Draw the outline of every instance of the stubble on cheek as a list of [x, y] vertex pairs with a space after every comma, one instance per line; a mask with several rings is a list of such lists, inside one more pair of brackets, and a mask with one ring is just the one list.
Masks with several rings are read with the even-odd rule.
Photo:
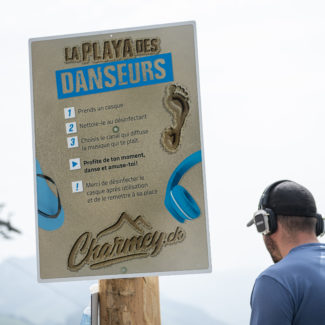
[[282, 258], [283, 258], [277, 245], [273, 239], [269, 236], [268, 235], [264, 235], [263, 238], [265, 245], [270, 254], [273, 261], [275, 263], [279, 262]]

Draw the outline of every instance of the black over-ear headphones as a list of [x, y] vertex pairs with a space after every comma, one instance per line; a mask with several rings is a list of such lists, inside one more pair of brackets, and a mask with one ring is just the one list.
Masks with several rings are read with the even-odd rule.
[[[275, 187], [284, 182], [286, 182], [289, 180], [282, 180], [275, 182], [268, 186], [264, 191], [260, 199], [258, 207], [258, 211], [255, 212], [253, 217], [247, 225], [248, 227], [255, 224], [258, 232], [267, 235], [273, 234], [277, 229], [277, 217], [273, 210], [265, 207], [269, 201], [269, 197], [270, 193]], [[315, 230], [316, 236], [323, 235], [324, 233], [324, 221], [321, 215], [317, 213], [313, 213], [310, 217], [316, 217], [317, 221]]]

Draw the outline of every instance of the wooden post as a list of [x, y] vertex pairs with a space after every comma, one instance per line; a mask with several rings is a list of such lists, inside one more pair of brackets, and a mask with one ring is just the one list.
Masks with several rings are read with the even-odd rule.
[[102, 280], [99, 281], [100, 318], [100, 325], [161, 325], [160, 316], [159, 285], [158, 277], [143, 277], [140, 278]]

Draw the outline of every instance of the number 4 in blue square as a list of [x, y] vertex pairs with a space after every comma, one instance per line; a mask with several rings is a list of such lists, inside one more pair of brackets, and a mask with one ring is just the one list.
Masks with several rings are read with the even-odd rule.
[[74, 148], [78, 147], [78, 137], [76, 136], [72, 137], [69, 137], [67, 138], [68, 148]]
[[65, 119], [75, 118], [75, 108], [73, 107], [66, 107], [68, 108], [64, 108], [64, 111]]

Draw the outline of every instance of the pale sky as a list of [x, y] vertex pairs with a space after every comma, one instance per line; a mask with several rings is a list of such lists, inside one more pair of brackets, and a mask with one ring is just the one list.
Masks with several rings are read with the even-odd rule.
[[[74, 0], [49, 2], [37, 0], [25, 1], [4, 2], [1, 10], [0, 29], [1, 50], [0, 57], [2, 64], [0, 79], [2, 110], [0, 122], [1, 155], [0, 174], [0, 201], [7, 204], [3, 216], [10, 212], [14, 214], [12, 223], [23, 230], [24, 234], [13, 241], [1, 241], [0, 259], [10, 256], [35, 256], [32, 137], [28, 45], [28, 38], [98, 31], [193, 20], [197, 23], [199, 66], [209, 214], [213, 269], [213, 275], [165, 277], [161, 279], [161, 293], [184, 302], [202, 307], [212, 315], [231, 324], [241, 324], [233, 313], [223, 311], [221, 297], [230, 295], [235, 285], [244, 302], [234, 297], [239, 309], [245, 307], [243, 323], [247, 323], [249, 315], [249, 300], [250, 290], [256, 276], [271, 263], [260, 236], [253, 228], [246, 228], [246, 223], [255, 211], [261, 193], [268, 184], [280, 179], [291, 179], [307, 187], [315, 196], [319, 212], [325, 214], [324, 186], [325, 182], [325, 127], [325, 42], [325, 5], [323, 1], [254, 0], [200, 1], [178, 0], [153, 1], [145, 0], [132, 1]], [[247, 283], [218, 283], [219, 274], [232, 273], [235, 279], [247, 274]], [[202, 286], [209, 286], [209, 280], [216, 292], [210, 292], [204, 303], [199, 293], [203, 291]]]

